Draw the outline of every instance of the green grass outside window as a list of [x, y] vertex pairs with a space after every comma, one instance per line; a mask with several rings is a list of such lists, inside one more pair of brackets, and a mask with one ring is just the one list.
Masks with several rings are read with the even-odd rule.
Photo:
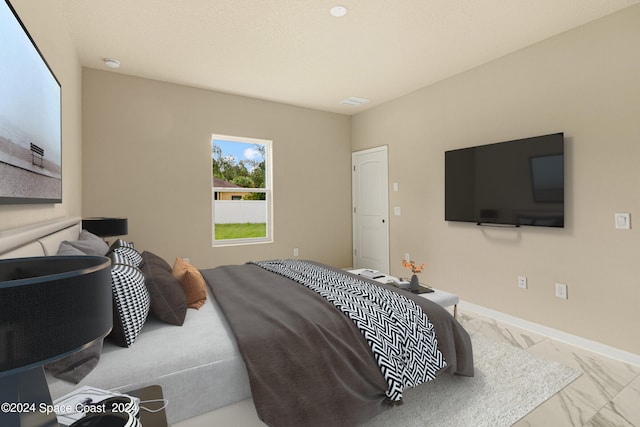
[[232, 224], [215, 224], [215, 240], [243, 239], [246, 238], [257, 238], [266, 237], [266, 223], [236, 223]]

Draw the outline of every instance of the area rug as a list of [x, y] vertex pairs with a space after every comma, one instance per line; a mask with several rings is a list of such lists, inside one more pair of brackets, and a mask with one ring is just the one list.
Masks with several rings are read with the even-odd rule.
[[404, 404], [386, 411], [364, 424], [363, 427], [424, 427], [428, 426], [441, 427], [486, 427], [510, 426], [580, 376], [582, 372], [551, 360], [544, 358], [476, 333], [470, 333], [474, 350], [475, 377], [471, 378], [447, 375], [443, 375], [435, 380], [404, 392]]

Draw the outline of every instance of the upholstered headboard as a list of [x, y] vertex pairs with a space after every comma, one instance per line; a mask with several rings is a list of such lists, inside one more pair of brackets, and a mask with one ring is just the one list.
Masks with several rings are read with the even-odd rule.
[[0, 231], [0, 259], [39, 256], [46, 256], [55, 255], [61, 242], [65, 240], [77, 240], [81, 230], [81, 217], [65, 217]]

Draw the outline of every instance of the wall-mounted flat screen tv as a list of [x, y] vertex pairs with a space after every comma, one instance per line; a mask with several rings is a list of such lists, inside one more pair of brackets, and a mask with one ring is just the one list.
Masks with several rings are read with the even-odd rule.
[[445, 151], [445, 220], [489, 224], [523, 226], [564, 227], [564, 133], [555, 133], [547, 135], [453, 150]]
[[0, 204], [45, 203], [58, 203], [62, 201], [61, 126], [61, 86], [51, 70], [8, 0], [0, 0]]

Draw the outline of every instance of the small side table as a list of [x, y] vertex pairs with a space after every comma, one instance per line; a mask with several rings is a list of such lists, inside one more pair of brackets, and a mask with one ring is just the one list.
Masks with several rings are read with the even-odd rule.
[[[454, 311], [453, 316], [457, 319], [457, 305], [459, 302], [459, 298], [457, 295], [433, 288], [431, 288], [434, 292], [415, 294], [421, 297], [432, 301], [443, 307], [454, 306]], [[381, 273], [380, 276], [372, 279], [381, 283], [389, 283], [396, 279], [394, 276], [386, 275]], [[365, 269], [356, 269], [354, 270], [348, 270], [350, 273], [358, 275]]]
[[434, 292], [418, 294], [422, 298], [428, 299], [442, 306], [443, 307], [447, 307], [453, 305], [454, 308], [453, 315], [457, 320], [457, 305], [459, 301], [459, 297], [454, 294], [432, 288]]
[[157, 412], [150, 412], [140, 408], [140, 422], [143, 427], [168, 427], [168, 424], [164, 407], [162, 388], [158, 385], [152, 385], [146, 387], [126, 392], [126, 394], [140, 398], [141, 406], [153, 410], [160, 410]]

